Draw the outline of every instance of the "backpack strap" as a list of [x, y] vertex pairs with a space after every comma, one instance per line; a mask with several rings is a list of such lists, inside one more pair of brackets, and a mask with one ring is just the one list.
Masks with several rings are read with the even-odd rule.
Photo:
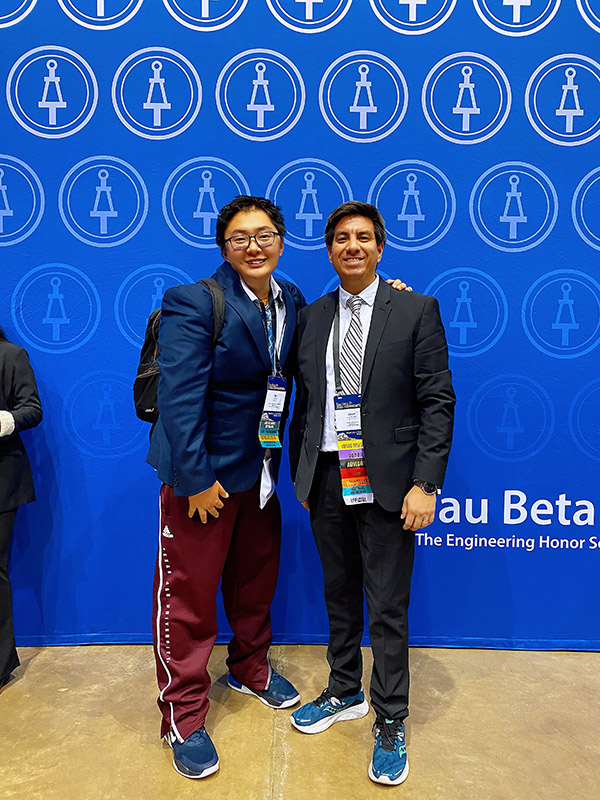
[[225, 315], [225, 299], [223, 289], [219, 283], [213, 278], [205, 278], [197, 282], [204, 284], [208, 289], [211, 295], [213, 311], [213, 329], [211, 339], [211, 345], [214, 350], [223, 326]]

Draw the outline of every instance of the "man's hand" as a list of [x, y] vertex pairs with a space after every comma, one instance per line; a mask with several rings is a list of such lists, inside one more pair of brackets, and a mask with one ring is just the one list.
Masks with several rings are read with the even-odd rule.
[[404, 290], [410, 292], [414, 290], [409, 286], [405, 283], [399, 279], [386, 279], [386, 283], [390, 284], [395, 290]]
[[415, 484], [405, 496], [401, 512], [401, 517], [404, 521], [404, 529], [415, 531], [425, 527], [433, 522], [435, 512], [436, 500], [436, 495], [428, 495]]
[[306, 501], [301, 501], [301, 503], [302, 507], [308, 511], [310, 511], [309, 503], [308, 500], [304, 500]]
[[220, 483], [216, 481], [213, 486], [206, 490], [195, 495], [188, 497], [189, 506], [188, 515], [191, 519], [197, 511], [198, 512], [201, 522], [206, 524], [207, 520], [207, 513], [216, 518], [220, 517], [218, 509], [223, 508], [223, 502], [219, 497], [228, 498], [229, 496]]

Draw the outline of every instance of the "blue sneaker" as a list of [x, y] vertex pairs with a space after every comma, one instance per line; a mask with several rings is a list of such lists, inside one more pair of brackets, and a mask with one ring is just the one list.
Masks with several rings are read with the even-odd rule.
[[270, 680], [267, 688], [263, 690], [253, 690], [238, 682], [230, 673], [228, 677], [228, 683], [229, 687], [241, 693], [256, 696], [266, 705], [272, 708], [286, 708], [295, 705], [300, 699], [300, 695], [292, 684], [286, 679], [274, 670], [272, 670]]
[[301, 732], [312, 734], [324, 731], [336, 722], [361, 718], [368, 714], [369, 706], [362, 691], [356, 694], [342, 698], [336, 698], [329, 689], [325, 689], [317, 699], [304, 705], [293, 713], [290, 718], [293, 726]]
[[167, 742], [172, 748], [174, 753], [173, 766], [178, 773], [189, 778], [198, 779], [206, 777], [219, 769], [219, 762], [216, 750], [204, 726], [186, 738], [185, 742], [180, 742], [172, 732], [168, 733], [165, 738]]
[[409, 773], [409, 767], [405, 743], [405, 731], [403, 722], [385, 719], [378, 715], [373, 728], [373, 733], [375, 740], [373, 755], [368, 772], [370, 779], [375, 782], [388, 785], [397, 785], [405, 781]]

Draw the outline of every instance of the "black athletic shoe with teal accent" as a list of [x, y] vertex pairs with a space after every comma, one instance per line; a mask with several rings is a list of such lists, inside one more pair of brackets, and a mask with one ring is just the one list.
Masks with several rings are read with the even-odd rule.
[[304, 705], [293, 713], [290, 718], [292, 725], [298, 730], [304, 733], [312, 734], [324, 731], [336, 722], [357, 719], [363, 717], [368, 713], [369, 707], [362, 691], [352, 695], [341, 698], [335, 697], [329, 689], [325, 689], [317, 699]]
[[171, 731], [165, 736], [166, 740], [174, 751], [173, 766], [178, 773], [188, 778], [197, 779], [206, 777], [219, 769], [219, 762], [216, 750], [204, 725], [181, 743]]
[[251, 689], [237, 681], [230, 673], [228, 677], [228, 685], [233, 689], [241, 693], [255, 696], [259, 699], [266, 705], [272, 708], [286, 708], [295, 705], [300, 699], [300, 695], [292, 684], [277, 672], [272, 670], [268, 686], [265, 690]]
[[378, 715], [373, 727], [373, 733], [375, 740], [373, 755], [368, 771], [370, 779], [378, 783], [389, 785], [398, 785], [405, 781], [409, 773], [409, 767], [405, 743], [405, 731], [403, 722], [385, 719]]

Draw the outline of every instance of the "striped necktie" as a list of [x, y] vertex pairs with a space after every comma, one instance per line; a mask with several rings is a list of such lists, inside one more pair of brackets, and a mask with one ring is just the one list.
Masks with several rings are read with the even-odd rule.
[[340, 375], [343, 394], [356, 394], [360, 392], [362, 361], [362, 342], [363, 334], [360, 316], [360, 308], [363, 301], [358, 295], [348, 298], [346, 305], [351, 309], [352, 314], [348, 329], [344, 338], [340, 355]]

